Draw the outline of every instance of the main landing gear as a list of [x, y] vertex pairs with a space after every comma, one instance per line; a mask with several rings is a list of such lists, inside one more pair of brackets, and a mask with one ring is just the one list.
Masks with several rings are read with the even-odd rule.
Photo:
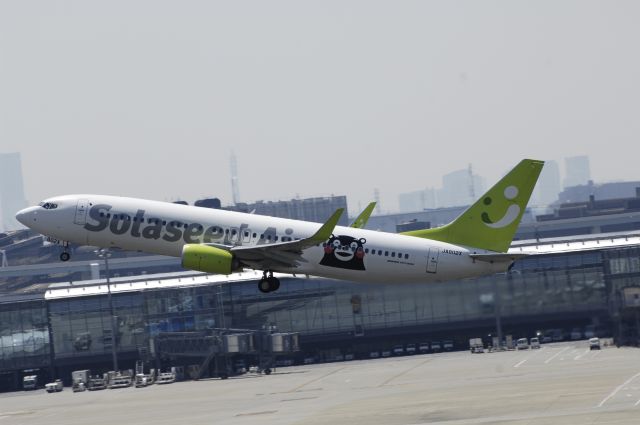
[[263, 293], [267, 293], [276, 291], [280, 288], [280, 283], [279, 279], [273, 276], [273, 272], [269, 271], [264, 271], [263, 276], [258, 283], [258, 289]]
[[59, 257], [61, 261], [65, 262], [69, 260], [71, 256], [69, 250], [68, 243], [64, 243], [63, 246], [63, 251], [60, 255]]

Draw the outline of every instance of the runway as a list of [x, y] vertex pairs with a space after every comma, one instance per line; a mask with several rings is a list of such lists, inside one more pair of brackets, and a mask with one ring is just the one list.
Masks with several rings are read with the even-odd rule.
[[587, 340], [544, 345], [540, 350], [513, 351], [496, 353], [471, 354], [467, 351], [281, 368], [270, 376], [246, 375], [226, 380], [187, 381], [168, 385], [77, 393], [67, 388], [61, 393], [48, 394], [43, 391], [0, 394], [0, 424], [51, 425], [93, 425], [121, 423], [146, 424], [344, 424], [388, 425], [413, 424], [592, 424], [634, 424], [640, 416], [640, 350], [632, 348], [604, 348], [600, 351], [589, 351]]

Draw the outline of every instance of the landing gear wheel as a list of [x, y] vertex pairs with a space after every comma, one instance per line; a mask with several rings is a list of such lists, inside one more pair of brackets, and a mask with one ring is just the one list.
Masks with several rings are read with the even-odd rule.
[[271, 277], [267, 280], [269, 280], [271, 288], [271, 291], [277, 291], [280, 287], [280, 280], [274, 277]]
[[265, 278], [262, 278], [258, 283], [258, 289], [263, 293], [267, 293], [271, 291], [271, 286], [269, 280]]
[[70, 258], [70, 253], [69, 253], [65, 251], [60, 254], [60, 260], [64, 262], [68, 261]]

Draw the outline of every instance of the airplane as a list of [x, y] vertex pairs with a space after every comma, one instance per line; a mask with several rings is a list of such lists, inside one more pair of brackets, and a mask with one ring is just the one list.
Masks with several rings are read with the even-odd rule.
[[324, 224], [125, 197], [89, 194], [56, 196], [18, 212], [15, 218], [26, 226], [48, 237], [49, 241], [61, 244], [64, 249], [59, 259], [66, 261], [70, 259], [69, 243], [137, 251], [179, 257], [184, 268], [209, 273], [228, 274], [245, 269], [261, 270], [263, 274], [257, 288], [264, 293], [276, 291], [281, 283], [272, 273], [311, 275], [353, 281], [391, 283], [444, 281], [492, 274], [506, 271], [516, 259], [527, 254], [509, 254], [508, 250], [542, 168], [543, 161], [524, 159], [456, 219], [445, 226], [396, 234], [362, 229], [362, 223], [368, 219], [374, 205], [370, 204], [351, 227], [336, 226], [344, 210], [337, 209]]

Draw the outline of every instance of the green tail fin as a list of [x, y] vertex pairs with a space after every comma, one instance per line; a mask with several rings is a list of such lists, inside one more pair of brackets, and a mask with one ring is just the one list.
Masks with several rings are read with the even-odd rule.
[[476, 202], [452, 222], [444, 226], [437, 228], [406, 232], [402, 234], [436, 240], [449, 243], [499, 252], [507, 252], [543, 166], [544, 162], [535, 160], [524, 159]]

